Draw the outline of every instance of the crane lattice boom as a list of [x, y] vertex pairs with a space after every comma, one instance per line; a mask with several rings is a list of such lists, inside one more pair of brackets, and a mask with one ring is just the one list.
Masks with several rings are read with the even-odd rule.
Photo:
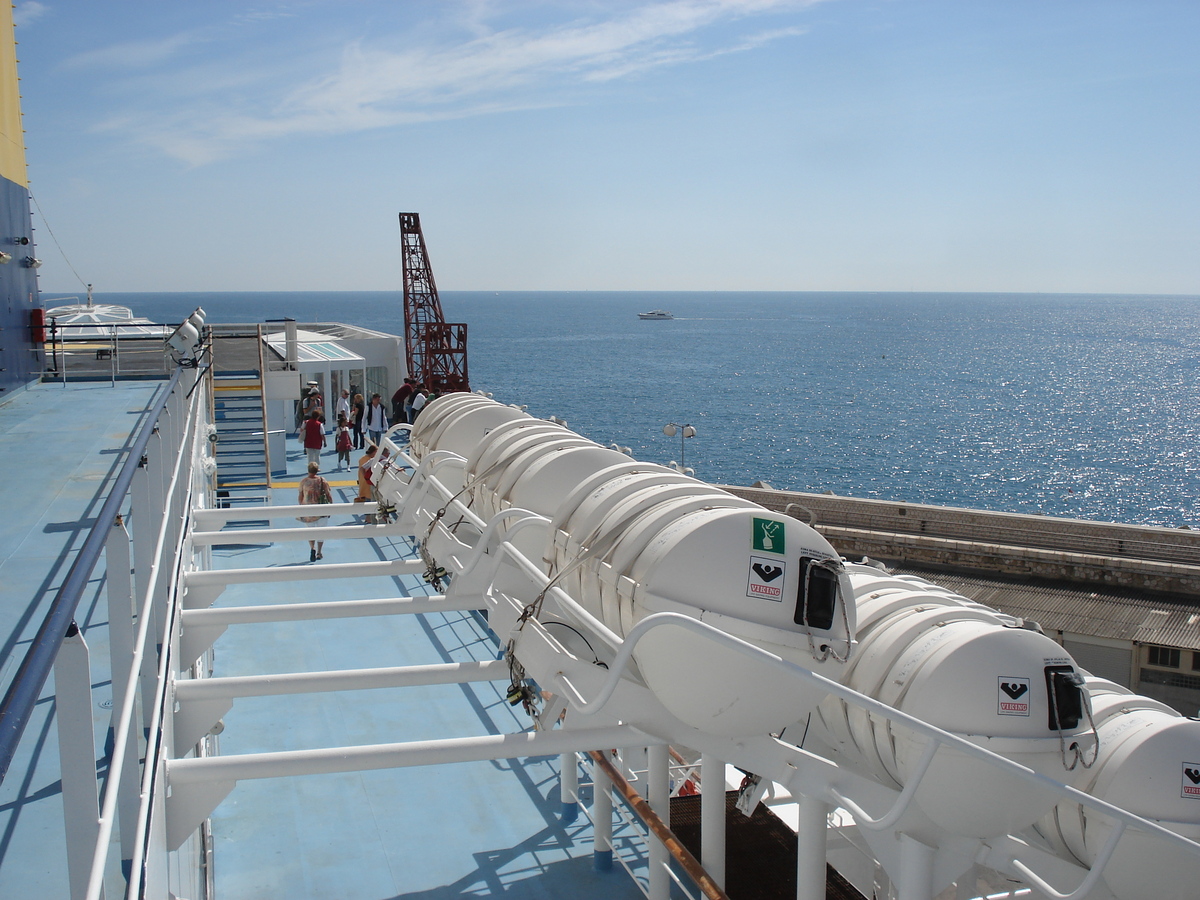
[[469, 391], [467, 356], [467, 325], [463, 323], [446, 323], [443, 314], [417, 213], [399, 213], [403, 269], [406, 361], [410, 376], [418, 380], [429, 390], [439, 394], [457, 391]]

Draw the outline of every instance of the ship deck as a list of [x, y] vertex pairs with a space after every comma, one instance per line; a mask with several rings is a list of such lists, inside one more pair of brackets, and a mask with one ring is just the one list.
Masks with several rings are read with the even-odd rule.
[[[611, 898], [642, 896], [640, 889], [618, 866], [607, 872], [593, 871], [590, 823], [583, 814], [571, 824], [561, 822], [556, 758], [527, 759], [257, 780], [239, 783], [212, 815], [215, 896], [222, 898], [445, 898], [485, 896]], [[5, 688], [107, 492], [133, 432], [159, 385], [151, 382], [35, 385], [0, 407], [0, 464], [8, 477], [4, 493], [11, 512], [0, 526], [0, 626], [5, 642], [0, 680]], [[515, 732], [531, 726], [522, 712], [505, 702], [505, 684], [487, 683], [238, 699], [219, 738], [222, 755]], [[496, 642], [475, 614], [453, 613], [232, 626], [215, 644], [215, 675], [263, 674], [496, 659]], [[52, 684], [48, 685], [0, 797], [0, 897], [67, 897]], [[406, 537], [326, 542], [323, 560], [309, 563], [307, 543], [238, 544], [235, 530], [229, 544], [213, 548], [212, 567], [303, 567], [299, 581], [229, 586], [215, 605], [293, 603], [320, 600], [419, 595], [430, 591], [420, 577], [322, 578], [322, 569], [340, 563], [395, 559], [413, 552]], [[98, 770], [102, 773], [111, 694], [102, 580], [98, 574], [77, 618], [92, 653]], [[289, 442], [286, 474], [269, 493], [272, 504], [293, 504], [305, 459], [297, 440]], [[351, 500], [356, 493], [349, 472], [336, 472], [333, 450], [322, 456], [322, 472], [334, 486], [335, 500]], [[617, 834], [620, 849], [639, 867], [641, 859], [628, 834]], [[108, 896], [121, 895], [120, 872], [109, 872]]]
[[[124, 459], [132, 436], [151, 404], [159, 383], [144, 382], [40, 384], [18, 393], [0, 407], [0, 469], [4, 474], [3, 496], [7, 514], [0, 518], [0, 690], [7, 690], [26, 651], [84, 541]], [[0, 897], [67, 897], [68, 893], [53, 684], [53, 678], [44, 689], [0, 792]], [[75, 615], [91, 654], [96, 747], [104, 748], [109, 729], [108, 717], [102, 714], [112, 705], [106, 609], [102, 580], [97, 574]], [[96, 767], [102, 776], [107, 765], [99, 758]]]

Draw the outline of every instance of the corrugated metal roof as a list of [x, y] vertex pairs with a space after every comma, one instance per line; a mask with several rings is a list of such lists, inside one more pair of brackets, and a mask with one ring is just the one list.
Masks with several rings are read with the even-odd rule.
[[1036, 621], [1046, 630], [1194, 650], [1200, 650], [1200, 597], [1186, 598], [1126, 590], [1096, 590], [1089, 586], [1078, 587], [1047, 583], [902, 567], [895, 571], [916, 575], [944, 586], [969, 598], [1007, 613]]

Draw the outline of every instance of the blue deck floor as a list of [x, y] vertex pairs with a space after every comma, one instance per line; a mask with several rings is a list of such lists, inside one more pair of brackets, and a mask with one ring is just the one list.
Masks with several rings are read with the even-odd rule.
[[[6, 690], [107, 495], [108, 485], [125, 460], [125, 450], [159, 386], [159, 382], [122, 382], [113, 387], [107, 384], [43, 384], [18, 393], [0, 407], [0, 470], [3, 474], [0, 528], [0, 690]], [[0, 791], [0, 898], [55, 898], [68, 896], [52, 677], [47, 685]], [[101, 563], [75, 616], [91, 652], [97, 747], [102, 755], [109, 724], [107, 710], [111, 705], [106, 612]]]
[[[640, 897], [641, 893], [619, 866], [604, 874], [592, 871], [590, 826], [584, 816], [567, 826], [559, 818], [556, 758], [241, 782], [213, 814], [216, 896], [222, 900], [278, 897], [359, 900], [480, 897], [609, 898]], [[159, 383], [38, 385], [0, 405], [0, 471], [5, 472], [0, 538], [0, 688], [5, 688], [88, 530]], [[219, 744], [222, 754], [362, 744], [517, 731], [530, 725], [504, 701], [504, 685], [476, 684], [237, 700]], [[449, 614], [234, 626], [215, 645], [215, 675], [227, 675], [386, 666], [495, 658], [496, 646], [474, 614]], [[54, 898], [67, 896], [55, 721], [50, 683], [0, 793], [0, 898]], [[408, 595], [428, 590], [419, 577], [403, 577], [230, 586], [216, 604], [261, 604]], [[215, 566], [298, 566], [315, 575], [323, 564], [396, 558], [412, 551], [407, 540], [327, 542], [324, 562], [309, 563], [306, 542], [214, 549]], [[95, 576], [77, 616], [92, 653], [98, 770], [102, 772], [111, 696], [102, 576]], [[288, 448], [289, 481], [297, 481], [305, 460], [294, 438]], [[349, 475], [335, 472], [333, 452], [322, 458], [323, 470], [335, 484]], [[275, 504], [295, 503], [294, 487], [273, 490]], [[109, 896], [120, 896], [119, 873], [109, 876]], [[353, 487], [335, 486], [339, 498], [351, 499]]]
[[[221, 900], [269, 897], [379, 900], [393, 898], [519, 897], [524, 898], [614, 898], [642, 896], [624, 871], [593, 872], [591, 827], [583, 814], [571, 825], [560, 824], [557, 757], [241, 782], [213, 815], [216, 894]], [[220, 737], [221, 754], [342, 746], [513, 732], [529, 729], [529, 718], [504, 700], [506, 684], [487, 683], [244, 699], [236, 701]], [[454, 613], [232, 626], [214, 646], [216, 676], [412, 665], [496, 658], [497, 645], [473, 613]], [[268, 604], [415, 595], [430, 591], [418, 576], [230, 585], [214, 605]], [[307, 542], [213, 550], [213, 567], [301, 566], [315, 576], [325, 564], [410, 557], [413, 545], [403, 539], [327, 541], [323, 561], [309, 564]], [[335, 500], [352, 500], [357, 491], [335, 467], [336, 454], [322, 455], [322, 472], [334, 484]], [[287, 482], [298, 481], [306, 460], [295, 439], [289, 443]], [[276, 487], [272, 503], [296, 503], [295, 487]]]

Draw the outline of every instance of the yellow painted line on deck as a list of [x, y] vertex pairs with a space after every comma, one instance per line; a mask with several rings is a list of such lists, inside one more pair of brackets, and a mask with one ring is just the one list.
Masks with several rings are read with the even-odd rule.
[[[299, 488], [300, 481], [288, 481], [284, 482], [278, 481], [273, 481], [271, 486], [275, 488]], [[326, 479], [332, 487], [344, 487], [357, 486], [357, 481], [345, 480], [334, 480]]]

